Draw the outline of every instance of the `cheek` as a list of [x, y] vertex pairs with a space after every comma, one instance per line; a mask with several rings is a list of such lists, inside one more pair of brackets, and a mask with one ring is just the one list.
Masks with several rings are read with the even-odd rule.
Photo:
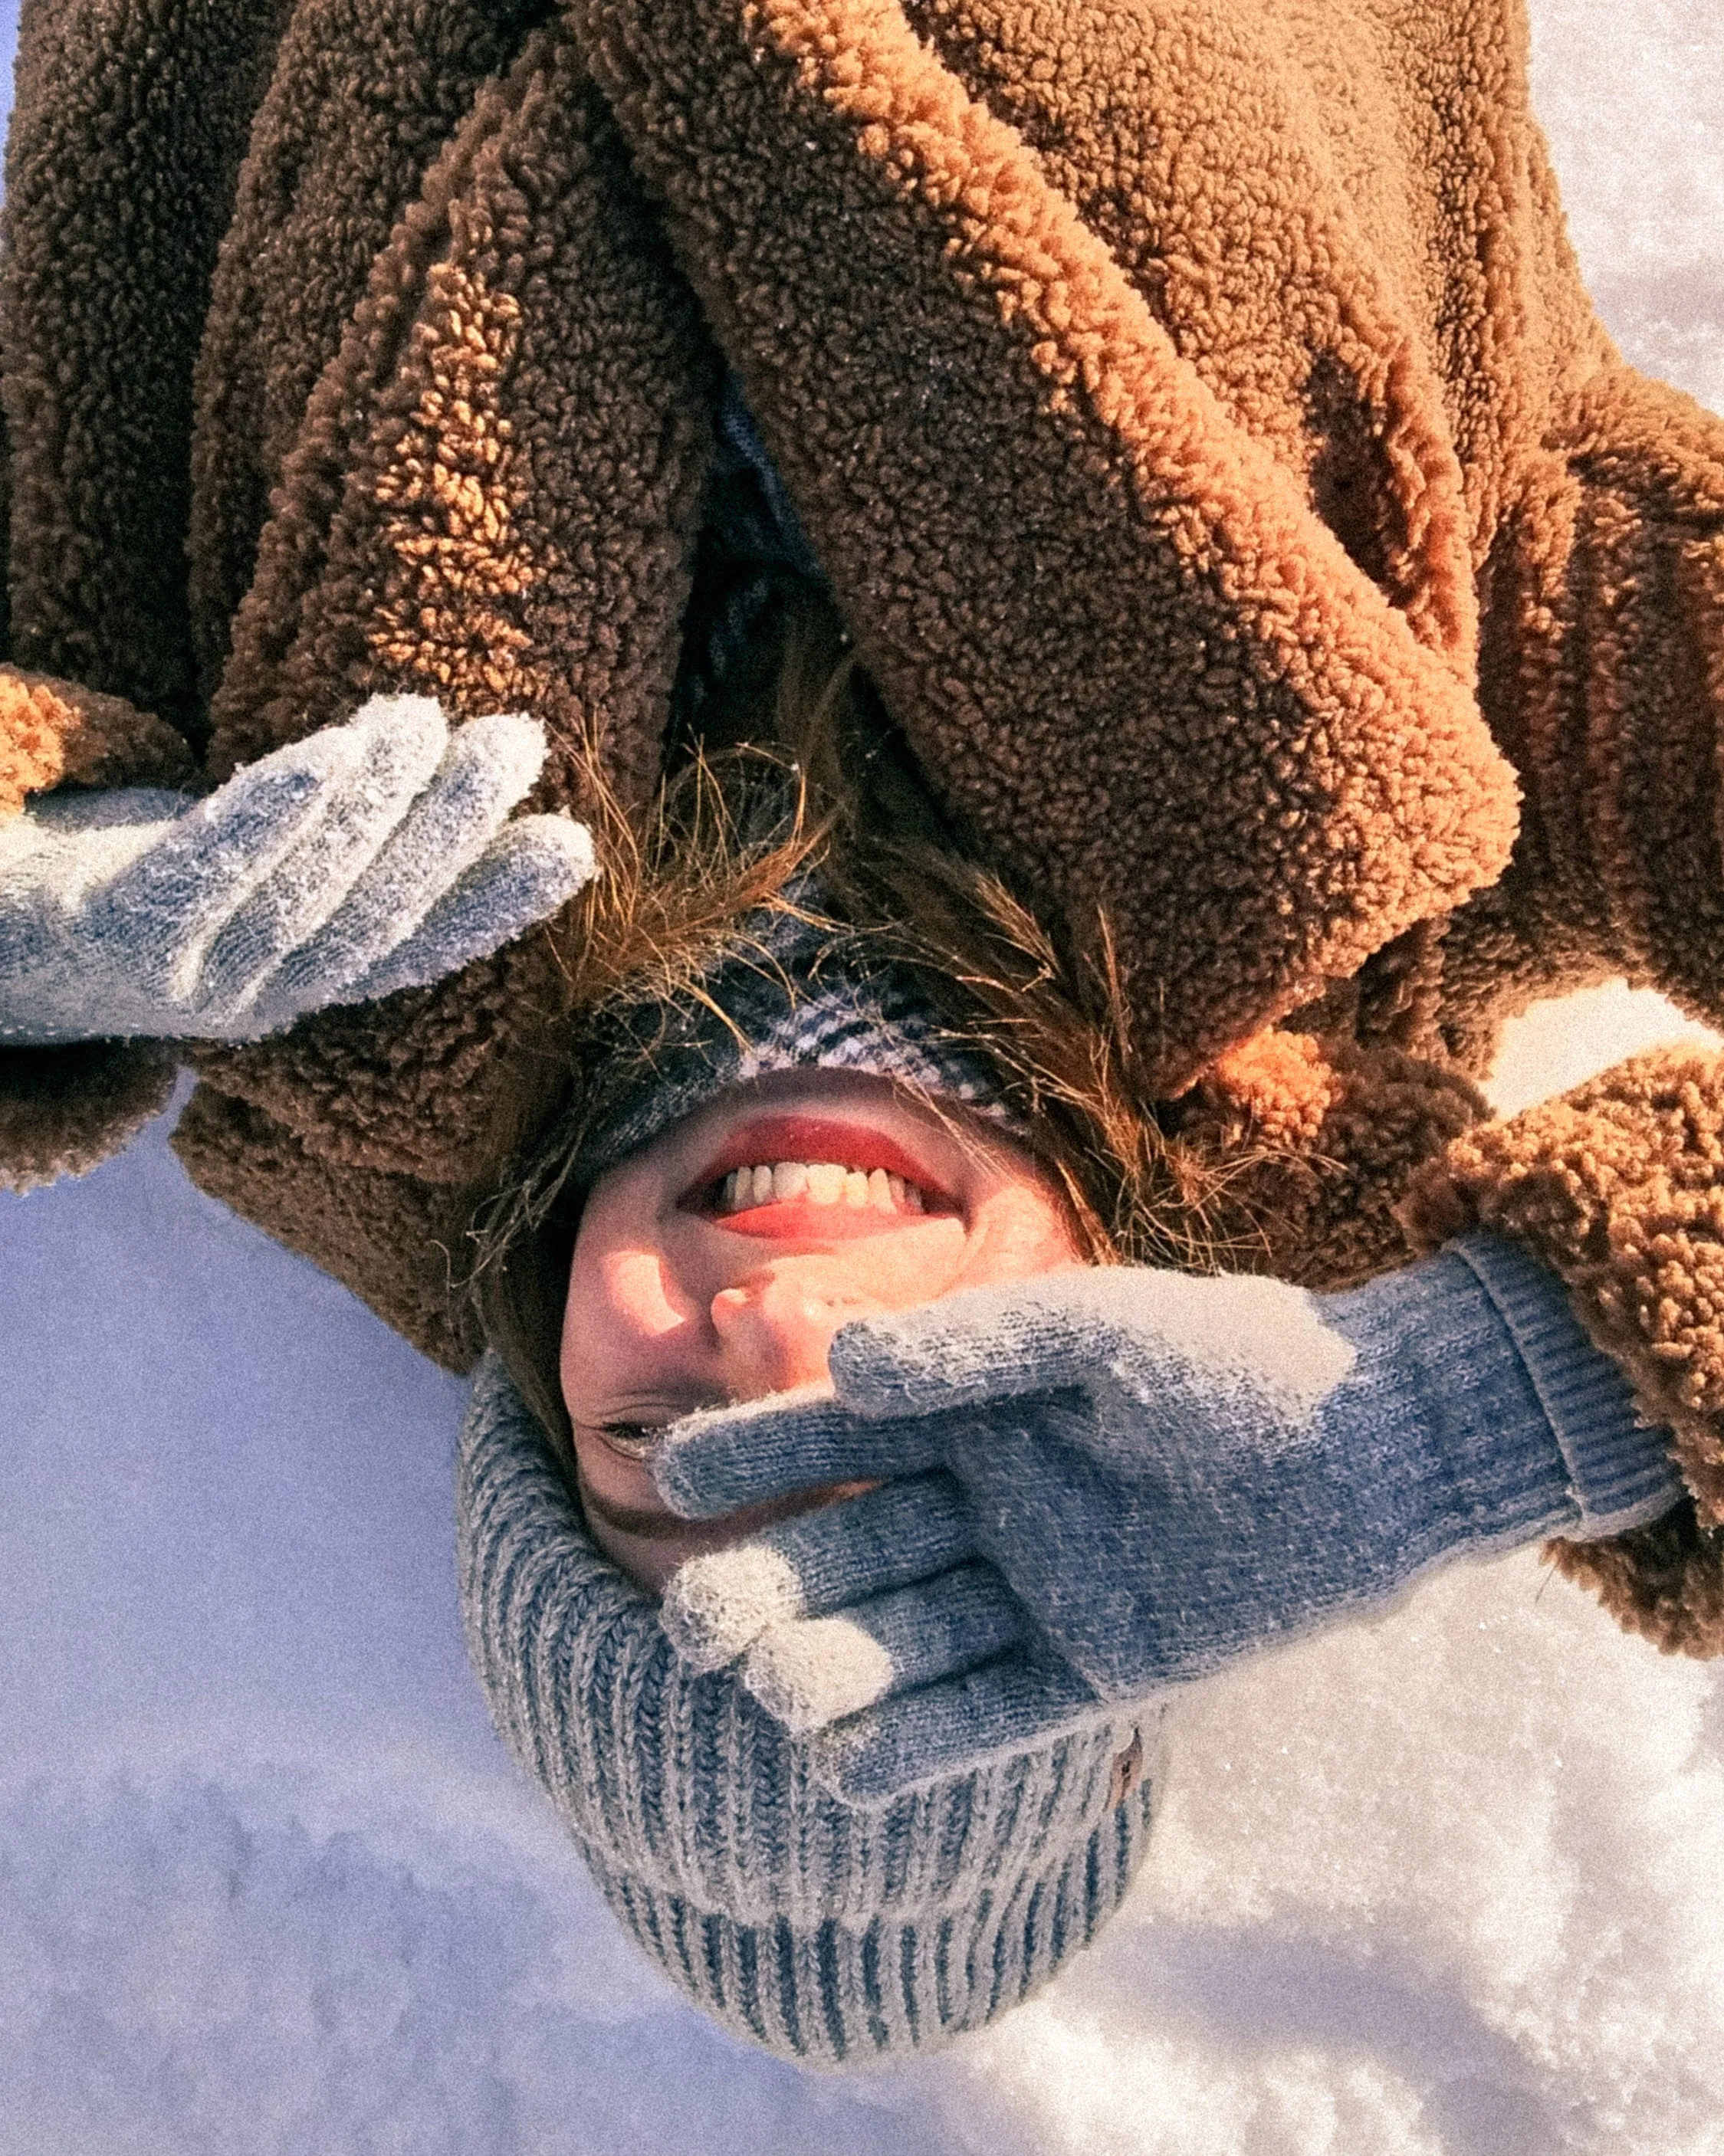
[[1016, 1178], [1003, 1181], [978, 1204], [975, 1215], [975, 1234], [962, 1286], [970, 1286], [1033, 1276], [1086, 1262], [1065, 1208], [1056, 1194], [1039, 1183]]
[[573, 1254], [561, 1338], [560, 1372], [565, 1402], [577, 1422], [583, 1419], [583, 1404], [637, 1381], [642, 1364], [653, 1362], [654, 1346], [687, 1324], [688, 1312], [676, 1292], [662, 1252], [647, 1245], [609, 1238], [601, 1232], [589, 1234], [584, 1223]]
[[572, 1267], [569, 1305], [565, 1315], [566, 1332], [578, 1308], [590, 1313], [599, 1322], [646, 1343], [679, 1328], [687, 1320], [687, 1299], [676, 1290], [664, 1253], [650, 1247], [611, 1249], [583, 1268], [578, 1261]]

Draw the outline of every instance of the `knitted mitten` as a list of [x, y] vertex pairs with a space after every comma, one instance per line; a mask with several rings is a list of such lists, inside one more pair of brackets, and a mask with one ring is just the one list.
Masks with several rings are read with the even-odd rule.
[[565, 816], [505, 819], [531, 784], [545, 757], [543, 729], [519, 715], [475, 718], [451, 736], [438, 705], [425, 697], [373, 698], [353, 720], [262, 757], [198, 804], [155, 789], [49, 794], [0, 830], [0, 1041], [34, 1045], [126, 1036], [234, 1041], [259, 1039], [331, 1003], [367, 1001], [431, 981], [513, 939], [562, 905], [593, 872], [589, 834]]
[[1480, 1235], [1357, 1291], [1318, 1296], [1265, 1278], [1203, 1278], [1136, 1269], [1078, 1269], [974, 1292], [844, 1329], [829, 1356], [836, 1396], [788, 1395], [690, 1417], [671, 1432], [655, 1467], [668, 1502], [690, 1516], [716, 1514], [799, 1487], [883, 1477], [883, 1486], [690, 1563], [670, 1583], [663, 1621], [681, 1652], [703, 1668], [736, 1660], [761, 1702], [794, 1730], [829, 1732], [829, 1771], [874, 1789], [990, 1752], [1095, 1702], [1135, 1700], [1346, 1614], [1378, 1609], [1426, 1568], [1462, 1553], [1506, 1550], [1550, 1533], [1603, 1534], [1659, 1516], [1683, 1494], [1660, 1435], [1638, 1426], [1624, 1375], [1585, 1340], [1557, 1281], [1503, 1239]]

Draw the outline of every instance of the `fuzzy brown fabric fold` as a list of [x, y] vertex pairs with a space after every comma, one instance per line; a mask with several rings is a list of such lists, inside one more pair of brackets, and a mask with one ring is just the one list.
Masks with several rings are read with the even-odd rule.
[[[527, 707], [546, 725], [552, 748], [538, 798], [581, 808], [576, 772], [593, 738], [622, 798], [639, 802], [654, 784], [689, 579], [718, 376], [716, 359], [566, 32], [536, 33], [505, 78], [488, 83], [372, 274], [369, 292], [313, 394], [262, 543], [213, 710], [213, 767], [219, 773], [348, 711], [377, 689], [431, 692], [454, 713]], [[316, 1152], [446, 1182], [469, 1181], [496, 1152], [493, 1129], [516, 1083], [508, 1050], [532, 1055], [561, 978], [541, 942], [371, 1012], [312, 1019], [289, 1039], [212, 1061], [218, 1083], [287, 1120]], [[450, 1045], [476, 1040], [497, 1051], [475, 1060]]]
[[213, 694], [229, 649], [233, 618], [250, 585], [270, 494], [301, 431], [307, 403], [372, 280], [373, 261], [418, 194], [425, 170], [466, 116], [480, 86], [514, 57], [537, 5], [427, 8], [419, 0], [300, 0], [282, 38], [273, 80], [259, 110], [213, 285], [197, 369], [197, 422], [192, 461], [191, 608], [203, 702]]
[[80, 685], [8, 666], [0, 666], [0, 821], [21, 811], [28, 794], [66, 784], [102, 787], [149, 785], [172, 788], [192, 785], [197, 776], [197, 765], [184, 737], [151, 714], [139, 711], [122, 698], [101, 694]]
[[233, 650], [213, 703], [212, 767], [219, 773], [336, 718], [378, 689], [435, 694], [454, 715], [526, 706], [545, 722], [553, 746], [541, 789], [546, 798], [576, 801], [577, 752], [594, 736], [614, 785], [637, 801], [653, 783], [685, 602], [716, 390], [717, 359], [567, 30], [536, 33], [505, 78], [488, 83], [377, 263], [364, 300], [310, 399], [234, 628]]
[[[1496, 877], [1513, 837], [1514, 787], [1469, 693], [1473, 616], [1460, 477], [1415, 314], [1386, 290], [1324, 167], [1321, 112], [1270, 24], [1236, 10], [1221, 38], [1192, 39], [1184, 8], [1066, 8], [1057, 40], [1031, 10], [839, 4], [772, 6], [747, 28], [721, 0], [582, 8], [600, 78], [645, 173], [670, 203], [672, 232], [866, 656], [927, 771], [1013, 869], [1082, 928], [1103, 904], [1142, 993], [1138, 1019], [1156, 1083], [1176, 1090], [1210, 1056], [1349, 973], [1389, 937]], [[1318, 514], [1313, 494], [1342, 500], [1362, 568]], [[1111, 234], [1122, 196], [1156, 205], [1134, 231]], [[1211, 138], [1202, 157], [1169, 160], [1169, 148], [1200, 124]], [[1193, 249], [1189, 305], [1161, 265]], [[1257, 122], [1217, 139], [1218, 122], [1249, 109]]]
[[1224, 1269], [1269, 1274], [1317, 1291], [1352, 1287], [1404, 1260], [1408, 1252], [1397, 1203], [1410, 1177], [1488, 1112], [1483, 1097], [1462, 1073], [1444, 1064], [1410, 1056], [1393, 1046], [1276, 1031], [1260, 1036], [1218, 1062], [1180, 1105], [1178, 1137], [1224, 1179], [1208, 1224]]
[[[1532, 1158], [1609, 1158], [1623, 1295], [1653, 1309], [1668, 1128], [1634, 1071], [1496, 1133], [1474, 1091], [1506, 1010], [1619, 973], [1724, 1021], [1724, 424], [1623, 366], [1581, 289], [1528, 95], [1519, 1], [1074, 0], [1054, 11], [994, 0], [269, 0], [166, 12], [141, 0], [28, 0], [0, 302], [13, 516], [13, 649], [23, 663], [132, 697], [208, 742], [211, 778], [391, 688], [431, 690], [459, 714], [516, 704], [545, 720], [554, 748], [537, 805], [579, 805], [580, 749], [594, 742], [624, 800], [654, 783], [694, 576], [722, 369], [733, 371], [872, 675], [945, 805], [1035, 907], [1081, 946], [1108, 916], [1146, 1067], [1206, 1153], [1240, 1162], [1239, 1234], [1262, 1263], [1308, 1281], [1357, 1279], [1408, 1252], [1398, 1205], [1417, 1171], [1450, 1147], [1452, 1204], [1538, 1241]], [[565, 988], [548, 937], [424, 991], [308, 1021], [282, 1040], [211, 1055], [181, 1147], [201, 1181], [335, 1270], [434, 1353], [459, 1361], [471, 1344], [447, 1322], [444, 1224], [495, 1168], [556, 1045]], [[1581, 1556], [1619, 1611], [1680, 1645], [1703, 1643], [1723, 1562], [1698, 1526]], [[1693, 1328], [1686, 1366], [1724, 1387], [1724, 1344]], [[1685, 1408], [1684, 1468], [1709, 1488], [1701, 1410]]]
[[0, 1052], [0, 1190], [23, 1192], [87, 1172], [123, 1147], [146, 1121], [166, 1107], [172, 1086], [176, 1064], [172, 1052], [156, 1044], [117, 1040], [51, 1048], [10, 1048]]
[[454, 1289], [469, 1194], [350, 1165], [337, 1166], [310, 1152], [294, 1134], [250, 1105], [205, 1086], [192, 1096], [174, 1132], [175, 1150], [200, 1186], [381, 1309], [393, 1327], [429, 1358], [454, 1369], [469, 1368], [482, 1348], [470, 1312]]
[[21, 11], [6, 162], [5, 254], [0, 263], [0, 343], [10, 453], [10, 655], [21, 665], [125, 697], [182, 727], [195, 721], [184, 551], [189, 518], [193, 365], [204, 325], [212, 270], [228, 218], [250, 121], [292, 0], [224, 0], [220, 7], [161, 7], [135, 0], [26, 1]]

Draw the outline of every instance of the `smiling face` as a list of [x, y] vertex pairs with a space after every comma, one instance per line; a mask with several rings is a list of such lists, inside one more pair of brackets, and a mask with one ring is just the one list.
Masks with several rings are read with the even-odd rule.
[[771, 1520], [852, 1493], [846, 1488], [806, 1492], [788, 1503], [703, 1523], [680, 1521], [663, 1506], [644, 1457], [659, 1428], [702, 1406], [751, 1399], [827, 1377], [827, 1353], [835, 1332], [852, 1320], [912, 1306], [966, 1288], [1039, 1274], [1081, 1261], [1061, 1197], [1029, 1154], [972, 1116], [937, 1113], [881, 1077], [809, 1069], [782, 1073], [730, 1091], [599, 1178], [585, 1202], [575, 1246], [562, 1332], [560, 1376], [572, 1425], [580, 1491], [594, 1541], [637, 1581], [655, 1592], [686, 1558], [735, 1541]]

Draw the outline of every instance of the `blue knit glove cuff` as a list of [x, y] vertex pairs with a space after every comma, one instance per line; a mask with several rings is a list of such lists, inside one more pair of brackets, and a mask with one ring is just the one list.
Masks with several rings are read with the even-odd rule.
[[1480, 1229], [1454, 1241], [1445, 1250], [1468, 1265], [1501, 1315], [1567, 1464], [1571, 1494], [1582, 1512], [1579, 1524], [1563, 1531], [1573, 1539], [1603, 1538], [1655, 1519], [1683, 1501], [1687, 1493], [1670, 1455], [1671, 1432], [1645, 1419], [1634, 1403], [1628, 1376], [1619, 1363], [1593, 1345], [1575, 1316], [1562, 1281], [1511, 1240]]
[[1681, 1500], [1684, 1488], [1669, 1457], [1670, 1433], [1644, 1424], [1620, 1367], [1590, 1343], [1571, 1310], [1562, 1281], [1506, 1238], [1479, 1230], [1425, 1260], [1350, 1291], [1321, 1297], [1326, 1323], [1358, 1351], [1355, 1370], [1325, 1409], [1326, 1422], [1357, 1431], [1361, 1454], [1401, 1470], [1412, 1449], [1395, 1438], [1398, 1425], [1434, 1430], [1450, 1488], [1450, 1548], [1512, 1548], [1542, 1532], [1588, 1540], [1655, 1519]]

